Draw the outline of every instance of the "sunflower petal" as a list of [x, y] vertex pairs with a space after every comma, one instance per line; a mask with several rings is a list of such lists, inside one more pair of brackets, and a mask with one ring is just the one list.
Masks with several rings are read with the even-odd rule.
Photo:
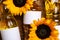
[[57, 32], [59, 31], [55, 30], [51, 32], [51, 36], [56, 37], [57, 37], [59, 33]]

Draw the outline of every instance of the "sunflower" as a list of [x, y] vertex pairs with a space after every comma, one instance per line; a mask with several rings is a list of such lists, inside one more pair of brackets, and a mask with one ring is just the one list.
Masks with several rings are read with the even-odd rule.
[[2, 3], [6, 5], [6, 8], [8, 8], [10, 12], [14, 15], [20, 15], [18, 14], [22, 15], [22, 13], [26, 13], [27, 10], [30, 10], [30, 7], [33, 7], [33, 0], [5, 0], [7, 1], [2, 1], [4, 2]]
[[55, 22], [54, 23], [51, 19], [47, 19], [43, 18], [42, 19], [38, 21], [33, 21], [35, 22], [31, 24], [32, 29], [31, 27], [28, 40], [58, 40], [58, 30], [57, 30], [53, 27], [56, 25]]

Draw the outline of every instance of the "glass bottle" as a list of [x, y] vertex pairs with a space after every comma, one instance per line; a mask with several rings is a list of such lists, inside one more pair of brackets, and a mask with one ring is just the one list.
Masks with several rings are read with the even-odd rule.
[[28, 40], [29, 36], [28, 37], [30, 30], [29, 31], [30, 27], [31, 29], [30, 24], [33, 23], [33, 20], [37, 20], [41, 18], [42, 16], [44, 5], [42, 5], [44, 1], [42, 0], [43, 1], [39, 0], [34, 0], [33, 4], [33, 8], [32, 6], [31, 10], [27, 11], [27, 12], [23, 17], [23, 21], [24, 33], [24, 40]]
[[59, 12], [60, 9], [59, 4], [60, 6], [60, 1], [59, 0], [55, 0], [54, 5], [55, 3], [55, 8], [53, 14], [53, 20], [58, 24], [56, 25], [60, 25], [60, 22], [59, 24], [60, 20], [60, 10]]
[[4, 11], [2, 12], [0, 12], [0, 16], [1, 14], [0, 19], [0, 28], [2, 40], [21, 40], [20, 34], [17, 21], [15, 20], [14, 15], [13, 17], [3, 4], [1, 5], [3, 5], [1, 9]]

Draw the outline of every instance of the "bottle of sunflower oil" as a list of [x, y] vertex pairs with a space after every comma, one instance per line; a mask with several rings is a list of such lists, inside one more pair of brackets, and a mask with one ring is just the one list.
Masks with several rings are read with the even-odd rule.
[[1, 14], [0, 19], [0, 29], [2, 40], [21, 40], [21, 39], [18, 26], [16, 21], [14, 17], [10, 14], [9, 15], [10, 12], [6, 9], [4, 5], [2, 7], [3, 12], [0, 12], [0, 16]]
[[31, 29], [30, 24], [33, 23], [33, 20], [37, 20], [41, 18], [42, 16], [44, 6], [43, 3], [45, 1], [41, 0], [43, 1], [39, 0], [34, 0], [33, 4], [33, 8], [32, 6], [31, 10], [27, 11], [25, 15], [23, 17], [23, 22], [24, 26], [23, 24], [24, 32], [24, 40], [28, 40], [29, 36], [28, 36], [30, 31], [30, 27]]

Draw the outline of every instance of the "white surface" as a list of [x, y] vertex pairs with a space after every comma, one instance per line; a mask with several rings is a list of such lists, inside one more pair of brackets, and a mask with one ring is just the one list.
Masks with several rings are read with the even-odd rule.
[[1, 30], [1, 32], [2, 40], [21, 40], [19, 31], [18, 27], [14, 27], [16, 28], [12, 28], [5, 30]]
[[59, 25], [55, 27], [58, 31], [59, 33], [58, 37], [59, 39], [60, 40], [60, 25]]
[[27, 12], [24, 16], [23, 23], [25, 24], [29, 24], [33, 23], [33, 20], [37, 20], [41, 18], [41, 11], [27, 11]]
[[58, 0], [52, 0], [53, 4], [55, 2], [58, 2]]

